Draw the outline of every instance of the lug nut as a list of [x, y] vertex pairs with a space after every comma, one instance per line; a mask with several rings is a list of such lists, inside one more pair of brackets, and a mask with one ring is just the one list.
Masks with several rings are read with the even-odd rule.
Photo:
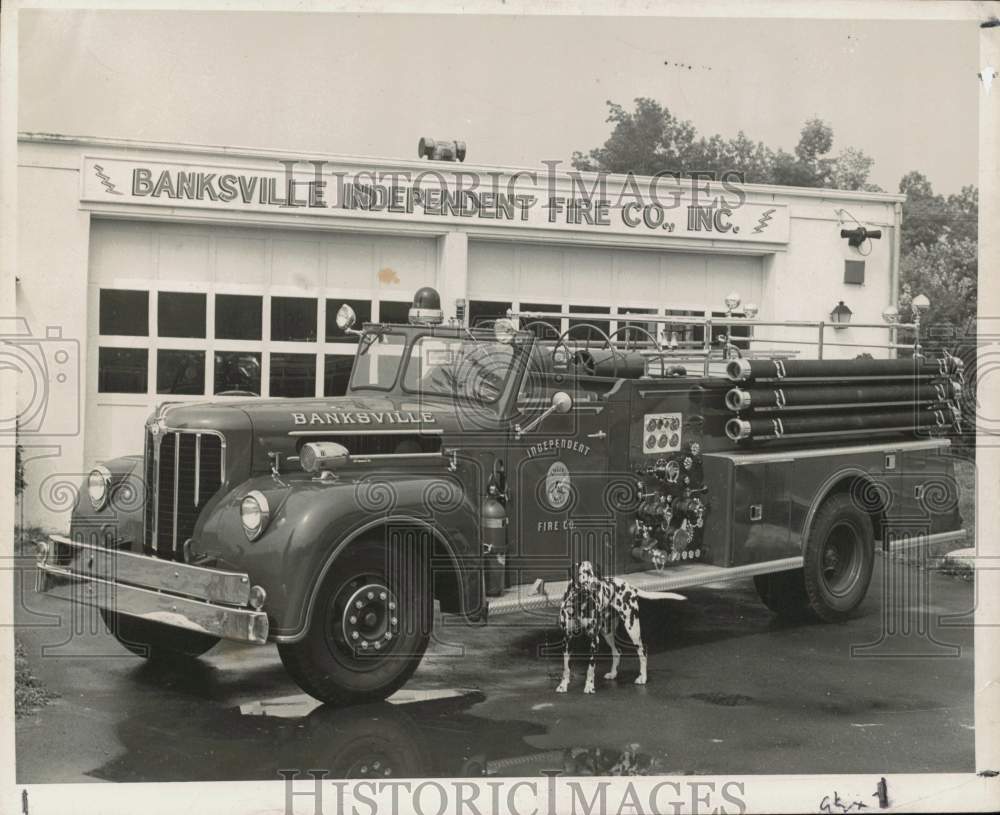
[[374, 593], [370, 591], [367, 593], [367, 597], [369, 600], [373, 600], [374, 598]]
[[391, 640], [392, 636], [392, 633], [390, 632], [386, 632], [385, 635], [385, 639], [387, 640]]
[[379, 642], [375, 642], [374, 644], [374, 648], [378, 651], [381, 647], [381, 643]]
[[356, 608], [360, 609], [364, 606], [363, 601], [359, 600], [355, 602]]
[[389, 610], [395, 610], [396, 606], [395, 602], [389, 602], [388, 605]]
[[353, 631], [351, 635], [352, 639], [358, 640], [357, 639], [359, 638], [359, 634], [357, 631]]
[[386, 592], [380, 592], [379, 596], [382, 601], [383, 599], [383, 601], [387, 599], [387, 595]]
[[368, 647], [368, 642], [366, 641], [362, 641], [361, 645], [362, 649], [367, 649]]
[[391, 621], [391, 625], [396, 626], [398, 623], [398, 618], [392, 616]]
[[357, 622], [357, 618], [355, 615], [351, 615], [348, 621], [352, 624], [356, 624]]

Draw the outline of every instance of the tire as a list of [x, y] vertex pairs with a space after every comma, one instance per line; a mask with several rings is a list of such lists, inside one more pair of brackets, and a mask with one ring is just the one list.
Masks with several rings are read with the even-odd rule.
[[845, 494], [836, 494], [826, 499], [815, 516], [804, 553], [804, 587], [810, 607], [819, 618], [828, 622], [839, 622], [844, 620], [859, 606], [866, 596], [874, 568], [874, 537], [871, 518]]
[[[365, 543], [350, 548], [335, 561], [319, 588], [311, 620], [305, 636], [298, 642], [278, 645], [279, 654], [288, 673], [305, 692], [323, 702], [338, 705], [351, 705], [383, 700], [402, 687], [418, 667], [429, 640], [433, 608], [426, 557], [409, 546], [393, 550], [411, 552], [410, 569], [402, 557], [392, 566], [387, 566], [387, 547], [381, 544]], [[349, 613], [356, 608], [360, 609], [357, 615]]]
[[100, 612], [106, 627], [122, 646], [135, 655], [154, 661], [165, 661], [198, 657], [205, 653], [218, 643], [219, 638], [211, 635], [166, 625], [115, 612], [102, 608]]
[[811, 609], [805, 587], [803, 569], [793, 570], [754, 576], [754, 584], [761, 600], [768, 609], [783, 618], [794, 620], [799, 620], [809, 616]]

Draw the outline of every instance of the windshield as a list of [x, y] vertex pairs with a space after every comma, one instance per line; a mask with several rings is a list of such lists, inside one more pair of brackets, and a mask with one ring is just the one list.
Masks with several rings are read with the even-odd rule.
[[361, 337], [358, 352], [351, 376], [351, 389], [366, 389], [389, 390], [394, 386], [401, 363], [406, 343], [406, 335], [383, 332], [367, 332]]
[[405, 370], [403, 388], [408, 391], [428, 395], [443, 395], [489, 403], [494, 402], [501, 396], [512, 368], [513, 348], [510, 344], [483, 340], [422, 336], [413, 343]]

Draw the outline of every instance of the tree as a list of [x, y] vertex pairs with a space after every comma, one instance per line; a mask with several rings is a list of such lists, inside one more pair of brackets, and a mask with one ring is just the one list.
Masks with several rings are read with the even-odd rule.
[[805, 123], [794, 151], [774, 150], [740, 132], [729, 140], [720, 135], [700, 136], [691, 122], [676, 118], [668, 108], [649, 98], [636, 98], [634, 111], [628, 111], [618, 104], [608, 101], [608, 122], [613, 125], [611, 134], [602, 146], [583, 153], [578, 151], [573, 154], [572, 165], [580, 170], [649, 175], [666, 172], [689, 177], [703, 173], [711, 173], [718, 178], [733, 172], [741, 173], [746, 183], [766, 183], [795, 186], [876, 190], [867, 180], [874, 161], [857, 148], [848, 148], [833, 156], [833, 129], [817, 117]]
[[[977, 243], [978, 209], [978, 190], [971, 186], [963, 187], [960, 193], [944, 196], [935, 193], [929, 180], [921, 172], [911, 171], [901, 178], [899, 190], [908, 196], [903, 205], [900, 272], [901, 292], [900, 303], [907, 310], [912, 297], [922, 292], [931, 300], [931, 307], [923, 319], [928, 326], [949, 326], [955, 331], [963, 333], [971, 329], [976, 314], [978, 283]], [[912, 313], [904, 312], [904, 318], [911, 319]]]

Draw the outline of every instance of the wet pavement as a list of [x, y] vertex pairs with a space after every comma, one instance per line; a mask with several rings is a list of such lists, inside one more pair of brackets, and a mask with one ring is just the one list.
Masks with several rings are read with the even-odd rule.
[[[61, 696], [53, 704], [16, 723], [18, 783], [102, 781], [275, 780], [280, 769], [326, 769], [331, 777], [525, 776], [558, 769], [573, 775], [618, 774], [957, 772], [974, 770], [973, 668], [970, 582], [878, 559], [869, 597], [847, 624], [781, 623], [763, 607], [749, 581], [687, 591], [688, 602], [643, 603], [642, 613], [649, 658], [649, 684], [633, 685], [638, 668], [633, 650], [625, 649], [618, 680], [599, 680], [596, 696], [582, 694], [586, 660], [577, 658], [569, 694], [553, 693], [561, 672], [560, 642], [554, 613], [500, 617], [483, 629], [439, 619], [434, 646], [409, 684], [385, 704], [331, 709], [302, 694], [285, 674], [273, 646], [250, 648], [221, 644], [196, 662], [161, 669], [125, 652], [95, 619], [61, 618], [62, 604], [24, 590], [18, 633], [36, 676]], [[604, 651], [597, 676], [605, 672], [611, 657]], [[909, 591], [886, 591], [886, 584], [909, 586]], [[885, 596], [903, 598], [885, 605]]]

